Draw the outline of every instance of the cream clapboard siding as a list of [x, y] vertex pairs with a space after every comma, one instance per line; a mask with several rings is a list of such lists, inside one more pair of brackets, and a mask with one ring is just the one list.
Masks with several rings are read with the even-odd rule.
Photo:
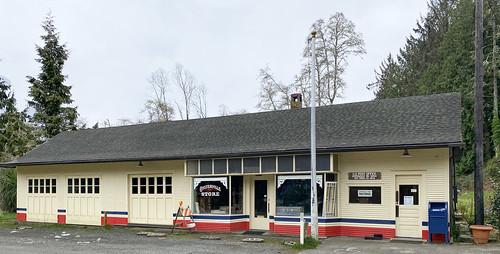
[[[411, 158], [401, 158], [402, 150], [361, 152], [356, 152], [342, 153], [338, 155], [339, 161], [339, 217], [344, 218], [369, 219], [378, 219], [395, 220], [395, 181], [396, 175], [406, 175], [421, 176], [420, 195], [420, 221], [427, 221], [427, 205], [429, 201], [449, 201], [449, 161], [447, 148], [438, 148], [434, 149], [410, 149]], [[349, 204], [349, 186], [382, 186], [382, 204]], [[365, 181], [355, 180], [348, 180], [348, 172], [382, 172], [382, 180]]]
[[[29, 208], [27, 188], [27, 181], [28, 177], [34, 178], [38, 177], [43, 178], [48, 176], [57, 178], [57, 192], [55, 195], [54, 206], [51, 210], [55, 209], [53, 219], [49, 220], [54, 223], [56, 220], [57, 209], [68, 209], [67, 177], [100, 177], [100, 194], [98, 194], [98, 200], [94, 208], [96, 213], [85, 213], [88, 214], [101, 214], [100, 210], [111, 211], [121, 211], [130, 212], [129, 203], [129, 175], [140, 175], [159, 174], [172, 175], [172, 194], [173, 210], [168, 212], [170, 216], [176, 211], [179, 201], [183, 201], [186, 206], [191, 204], [191, 193], [192, 183], [191, 178], [184, 176], [184, 161], [145, 161], [143, 167], [137, 167], [138, 162], [95, 163], [28, 166], [19, 166], [17, 170], [17, 178], [18, 182], [17, 187], [18, 192], [17, 201], [17, 207], [22, 208]], [[67, 215], [68, 223], [72, 222], [80, 224], [100, 224], [100, 221], [93, 220], [77, 219], [70, 219], [71, 214], [68, 210]], [[28, 209], [27, 221], [31, 221], [30, 211]]]

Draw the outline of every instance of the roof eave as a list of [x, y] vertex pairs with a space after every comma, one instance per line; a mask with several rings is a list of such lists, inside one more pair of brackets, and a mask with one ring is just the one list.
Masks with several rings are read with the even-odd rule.
[[[129, 162], [136, 161], [148, 161], [171, 160], [180, 160], [229, 157], [238, 157], [264, 155], [275, 155], [295, 153], [304, 153], [309, 152], [309, 149], [285, 149], [283, 150], [275, 150], [237, 153], [215, 154], [208, 154], [184, 156], [151, 157], [129, 158], [104, 159], [88, 160], [70, 160], [52, 161], [30, 162], [16, 162], [0, 163], [0, 168], [14, 168], [18, 166], [51, 165], [60, 164], [72, 164], [95, 163]], [[406, 148], [413, 149], [420, 149], [446, 147], [458, 147], [463, 146], [463, 141], [457, 141], [455, 142], [425, 143], [413, 144], [380, 145], [374, 146], [337, 147], [323, 148], [317, 148], [317, 152], [344, 152], [390, 150], [402, 149]]]

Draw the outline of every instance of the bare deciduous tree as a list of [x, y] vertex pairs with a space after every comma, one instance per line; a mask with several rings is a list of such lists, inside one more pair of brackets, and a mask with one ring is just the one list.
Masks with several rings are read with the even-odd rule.
[[259, 69], [258, 79], [261, 84], [261, 90], [259, 96], [259, 101], [257, 105], [257, 108], [264, 111], [269, 110], [279, 110], [288, 108], [290, 104], [290, 100], [289, 96], [291, 87], [275, 80], [273, 76], [269, 67]]
[[147, 112], [148, 116], [150, 122], [162, 122], [172, 120], [174, 115], [174, 110], [170, 103], [168, 102], [167, 97], [167, 90], [169, 81], [167, 72], [163, 69], [159, 69], [151, 74], [149, 81], [153, 90], [153, 97], [147, 100], [145, 104], [145, 111]]
[[[364, 41], [361, 34], [355, 31], [355, 24], [350, 20], [345, 17], [343, 13], [338, 12], [328, 18], [326, 22], [322, 19], [318, 20], [312, 25], [312, 29], [317, 32], [316, 49], [316, 61], [318, 65], [317, 72], [318, 82], [317, 94], [319, 99], [318, 101], [319, 105], [333, 104], [336, 98], [340, 97], [345, 87], [345, 82], [342, 77], [348, 64], [347, 60], [349, 56], [354, 56], [366, 54], [364, 46]], [[308, 44], [304, 51], [304, 57], [309, 59], [311, 51]], [[307, 67], [302, 70], [310, 70]], [[306, 66], [310, 65], [308, 60]]]
[[195, 100], [193, 105], [195, 109], [198, 118], [205, 118], [208, 116], [207, 109], [207, 90], [205, 86], [203, 85], [199, 85], [201, 86], [198, 86], [195, 92], [196, 93]]
[[241, 109], [237, 111], [230, 111], [229, 107], [227, 105], [223, 104], [222, 104], [220, 105], [219, 106], [219, 116], [227, 116], [232, 115], [245, 114], [249, 112], [245, 109]]
[[[336, 98], [340, 97], [345, 87], [345, 82], [343, 79], [343, 75], [348, 64], [348, 57], [366, 54], [364, 46], [364, 42], [361, 34], [356, 32], [354, 23], [346, 18], [342, 13], [336, 13], [325, 20], [321, 19], [317, 21], [312, 25], [312, 29], [316, 32], [316, 61], [318, 66], [316, 67], [317, 85], [316, 89], [318, 100], [318, 105], [330, 105], [334, 103]], [[257, 106], [258, 110], [273, 110], [286, 108], [290, 93], [295, 92], [303, 93], [303, 104], [307, 106], [310, 99], [310, 85], [311, 67], [309, 59], [311, 54], [311, 50], [308, 43], [303, 51], [304, 63], [300, 72], [296, 75], [292, 84], [288, 85], [282, 85], [282, 83], [274, 79], [268, 68], [259, 69], [259, 79], [261, 83], [260, 100]]]
[[193, 104], [194, 95], [196, 90], [195, 80], [193, 75], [180, 64], [177, 64], [174, 70], [173, 77], [175, 84], [180, 90], [182, 94], [182, 98], [183, 102], [181, 103], [176, 103], [181, 119], [185, 119], [188, 120], [190, 116], [191, 111], [191, 107]]

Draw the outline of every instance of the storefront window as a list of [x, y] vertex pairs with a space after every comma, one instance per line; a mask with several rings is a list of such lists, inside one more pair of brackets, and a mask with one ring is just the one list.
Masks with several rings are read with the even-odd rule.
[[209, 177], [207, 178], [194, 178], [195, 206], [194, 212], [202, 214], [229, 214], [229, 198], [228, 177]]
[[[311, 185], [310, 176], [306, 175], [289, 175], [285, 176], [277, 176], [277, 182], [276, 199], [277, 203], [276, 212], [278, 216], [299, 216], [301, 211], [306, 215], [310, 215], [310, 204], [311, 200], [310, 191]], [[323, 175], [318, 175], [316, 180], [317, 188], [318, 212], [321, 217], [323, 208], [323, 198], [324, 194], [323, 183]]]
[[243, 176], [231, 176], [231, 214], [243, 214]]

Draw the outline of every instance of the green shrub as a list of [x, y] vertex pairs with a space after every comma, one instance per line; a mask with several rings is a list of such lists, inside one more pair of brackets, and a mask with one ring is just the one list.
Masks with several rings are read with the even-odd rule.
[[17, 175], [15, 169], [0, 169], [0, 209], [4, 211], [11, 212], [16, 212], [16, 195]]
[[487, 216], [487, 223], [490, 223], [498, 229], [500, 229], [500, 167], [498, 161], [494, 167], [488, 167], [488, 177], [491, 184], [492, 190], [490, 202], [490, 205], [487, 211], [489, 216]]
[[458, 199], [457, 206], [457, 211], [461, 214], [461, 218], [469, 225], [471, 225], [475, 224], [474, 221], [474, 207], [473, 192], [465, 192], [460, 194]]

